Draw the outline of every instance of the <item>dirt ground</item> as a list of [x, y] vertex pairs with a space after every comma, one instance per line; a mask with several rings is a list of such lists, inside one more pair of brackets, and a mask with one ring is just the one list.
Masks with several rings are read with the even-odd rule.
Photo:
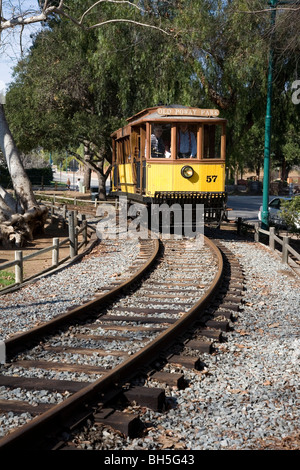
[[[53, 244], [53, 238], [59, 238], [60, 241], [68, 237], [68, 228], [63, 229], [60, 224], [55, 223], [51, 224], [49, 218], [45, 227], [45, 233], [36, 237], [35, 239], [27, 243], [27, 245], [21, 248], [24, 257], [32, 253], [37, 252]], [[24, 261], [24, 280], [36, 275], [42, 271], [52, 266], [52, 251], [50, 251], [36, 256], [32, 259]], [[80, 199], [90, 199], [90, 195], [80, 193], [73, 191], [42, 191], [45, 196], [51, 195]], [[91, 213], [95, 212], [94, 205], [90, 203], [86, 206], [74, 205], [74, 200], [67, 204], [67, 210], [78, 210], [78, 213]], [[4, 263], [15, 259], [15, 249], [7, 249], [0, 246], [0, 265]], [[69, 255], [70, 250], [68, 245], [60, 247], [59, 252], [59, 260], [63, 259]], [[54, 202], [56, 206], [61, 206], [65, 202], [58, 199]], [[8, 272], [14, 273], [14, 267], [4, 270]], [[81, 235], [79, 238], [79, 244], [81, 241]]]
[[[61, 241], [68, 237], [68, 230], [60, 228], [55, 224], [46, 226], [45, 230], [45, 234], [31, 241], [25, 246], [21, 248], [24, 257], [32, 253], [37, 252], [44, 248], [48, 247], [52, 245], [52, 239], [57, 237]], [[52, 266], [52, 251], [38, 255], [32, 259], [24, 261], [24, 280]], [[15, 260], [15, 250], [0, 248], [0, 264]], [[61, 246], [59, 252], [59, 259], [62, 259], [69, 255], [69, 247]], [[5, 271], [14, 273], [14, 267], [5, 270]]]

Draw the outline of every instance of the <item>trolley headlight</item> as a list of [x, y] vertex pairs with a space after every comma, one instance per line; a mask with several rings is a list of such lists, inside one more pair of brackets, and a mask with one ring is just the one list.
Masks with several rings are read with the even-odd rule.
[[185, 178], [191, 178], [193, 176], [194, 172], [193, 168], [192, 167], [187, 165], [187, 166], [182, 167], [181, 172], [182, 176]]

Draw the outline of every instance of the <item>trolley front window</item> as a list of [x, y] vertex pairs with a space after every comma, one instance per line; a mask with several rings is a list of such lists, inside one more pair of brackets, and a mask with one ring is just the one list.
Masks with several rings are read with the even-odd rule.
[[221, 157], [221, 144], [222, 126], [213, 124], [204, 124], [204, 131], [203, 154], [203, 158], [213, 158], [213, 159]]
[[192, 126], [184, 122], [178, 125], [177, 132], [177, 159], [186, 158], [197, 158], [197, 126]]

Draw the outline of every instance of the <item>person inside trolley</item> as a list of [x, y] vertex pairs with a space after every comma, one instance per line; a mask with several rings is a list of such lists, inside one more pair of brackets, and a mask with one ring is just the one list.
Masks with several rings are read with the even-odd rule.
[[153, 132], [151, 136], [151, 157], [154, 158], [160, 158], [165, 157], [165, 146], [164, 142], [162, 138], [163, 128], [159, 125], [155, 125], [153, 128]]
[[197, 152], [197, 145], [195, 136], [193, 132], [191, 132], [188, 128], [188, 124], [186, 123], [182, 123], [179, 130], [178, 137], [177, 147], [178, 149], [178, 158], [196, 158]]

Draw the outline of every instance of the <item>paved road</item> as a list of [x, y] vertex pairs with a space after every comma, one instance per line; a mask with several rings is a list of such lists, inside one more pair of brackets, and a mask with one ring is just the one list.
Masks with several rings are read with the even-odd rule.
[[255, 196], [243, 196], [239, 195], [237, 196], [229, 195], [228, 198], [227, 207], [234, 209], [228, 212], [228, 218], [233, 220], [239, 217], [250, 222], [258, 222], [258, 214], [259, 208], [262, 204], [263, 195]]

